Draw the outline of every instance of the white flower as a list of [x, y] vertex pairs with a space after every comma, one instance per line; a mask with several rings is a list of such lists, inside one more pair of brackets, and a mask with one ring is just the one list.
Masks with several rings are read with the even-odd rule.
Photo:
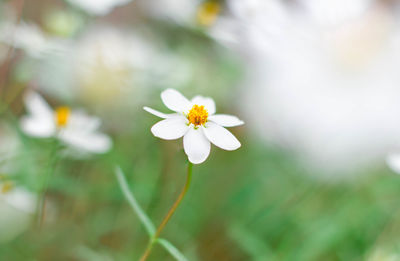
[[367, 168], [386, 157], [387, 152], [399, 139], [400, 123], [397, 119], [400, 109], [399, 75], [397, 69], [400, 65], [400, 28], [392, 11], [383, 5], [374, 6], [367, 0], [344, 1], [332, 0], [323, 1], [313, 0], [301, 0], [302, 5], [286, 5], [288, 1], [266, 0], [230, 0], [226, 2], [232, 13], [226, 18], [233, 21], [225, 31], [224, 39], [231, 40], [228, 45], [237, 48], [236, 53], [241, 54], [246, 63], [246, 79], [243, 83], [241, 104], [249, 118], [249, 124], [257, 130], [261, 137], [295, 151], [299, 158], [312, 167], [316, 167], [318, 175], [327, 174], [332, 177], [348, 176], [349, 171]]
[[196, 15], [196, 11], [201, 2], [200, 0], [148, 0], [140, 2], [149, 13], [154, 16], [158, 18], [165, 19], [169, 19], [177, 23], [182, 24], [187, 24], [191, 23], [194, 19]]
[[245, 123], [234, 116], [222, 114], [215, 114], [216, 108], [213, 99], [206, 97], [196, 96], [190, 101], [177, 91], [172, 89], [167, 89], [161, 93], [161, 98], [163, 102], [167, 107], [176, 112], [171, 114], [166, 114], [147, 107], [143, 107], [146, 111], [164, 119], [152, 126], [151, 131], [154, 136], [167, 140], [173, 140], [183, 137], [184, 150], [188, 157], [189, 161], [195, 164], [199, 164], [205, 161], [210, 153], [211, 143], [225, 150], [236, 150], [241, 146], [240, 142], [227, 130], [223, 127], [232, 127], [244, 124]]
[[81, 111], [72, 111], [67, 107], [60, 107], [54, 111], [49, 106], [40, 95], [34, 92], [30, 92], [25, 98], [25, 102], [29, 115], [22, 118], [21, 123], [22, 130], [27, 134], [32, 136], [45, 138], [48, 137], [56, 137], [64, 143], [74, 148], [93, 153], [105, 153], [110, 149], [112, 142], [108, 136], [99, 132], [98, 130], [100, 126], [101, 122], [99, 118], [89, 116]]
[[23, 50], [30, 56], [34, 58], [42, 58], [46, 55], [51, 53], [55, 53], [63, 50], [62, 45], [57, 41], [48, 37], [34, 24], [21, 23], [19, 24], [14, 24], [10, 22], [5, 22], [0, 25], [0, 43], [4, 43], [15, 47]]
[[36, 194], [30, 192], [24, 188], [19, 186], [14, 186], [14, 184], [10, 182], [0, 182], [0, 231], [2, 231], [0, 234], [0, 244], [10, 241], [28, 229], [31, 224], [32, 220], [36, 207], [37, 198]]
[[68, 0], [71, 4], [75, 5], [80, 8], [91, 14], [98, 15], [105, 15], [112, 11], [114, 7], [126, 4], [132, 0]]
[[13, 183], [9, 182], [0, 183], [0, 201], [5, 203], [14, 208], [27, 213], [34, 213], [36, 206], [36, 196], [22, 187], [15, 187]]
[[211, 0], [202, 1], [204, 0], [146, 0], [141, 3], [150, 15], [160, 19], [164, 19], [172, 21], [181, 25], [193, 27], [198, 25], [205, 26], [210, 26], [214, 24], [218, 19], [220, 15], [222, 8], [221, 4], [217, 1]]
[[185, 59], [181, 56], [168, 52], [151, 36], [146, 36], [134, 30], [122, 30], [105, 25], [96, 25], [86, 29], [76, 41], [70, 41], [65, 44], [65, 52], [46, 57], [44, 61], [40, 63], [38, 73], [39, 89], [48, 95], [66, 100], [78, 99], [86, 105], [96, 109], [100, 113], [114, 111], [120, 113], [132, 112], [131, 108], [136, 107], [135, 101], [143, 100], [150, 90], [149, 86], [160, 85], [168, 87], [184, 85], [192, 76], [192, 70], [193, 66], [189, 59]]
[[400, 154], [396, 154], [392, 153], [394, 154], [389, 154], [386, 158], [386, 162], [388, 166], [389, 166], [391, 170], [398, 174], [400, 174]]

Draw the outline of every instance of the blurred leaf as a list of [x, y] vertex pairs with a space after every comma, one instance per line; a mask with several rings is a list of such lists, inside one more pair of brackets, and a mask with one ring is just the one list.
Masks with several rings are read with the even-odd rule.
[[141, 222], [144, 226], [150, 237], [154, 235], [155, 231], [155, 227], [149, 218], [137, 202], [137, 201], [134, 196], [129, 189], [127, 182], [123, 173], [120, 167], [116, 166], [115, 173], [117, 177], [119, 184], [124, 195], [130, 204], [135, 213], [137, 214]]
[[249, 232], [246, 228], [239, 224], [233, 224], [229, 232], [231, 238], [235, 240], [238, 245], [250, 255], [252, 256], [252, 260], [277, 260], [267, 242], [250, 231]]
[[188, 259], [174, 246], [168, 241], [164, 239], [158, 239], [157, 242], [161, 244], [176, 260], [181, 261], [188, 261]]

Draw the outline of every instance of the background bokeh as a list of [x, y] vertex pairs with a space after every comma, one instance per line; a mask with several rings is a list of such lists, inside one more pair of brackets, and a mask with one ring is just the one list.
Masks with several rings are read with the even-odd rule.
[[[229, 152], [213, 147], [210, 156], [204, 164], [194, 166], [192, 186], [183, 202], [162, 234], [190, 260], [305, 260], [354, 260], [389, 261], [400, 260], [400, 177], [385, 164], [386, 155], [400, 151], [400, 3], [395, 0], [138, 0], [1, 0], [0, 9], [0, 260], [108, 260], [137, 260], [147, 245], [148, 237], [136, 214], [125, 200], [114, 173], [116, 166], [120, 166], [136, 199], [157, 226], [185, 184], [187, 161], [181, 141], [167, 141], [156, 139], [149, 130], [158, 119], [142, 109], [145, 105], [167, 113], [159, 95], [166, 88], [175, 88], [190, 98], [198, 94], [212, 97], [216, 102], [218, 112], [236, 115], [245, 121], [246, 125], [230, 129], [242, 143], [240, 150]], [[104, 154], [73, 157], [59, 153], [54, 165], [54, 140], [33, 138], [20, 129], [20, 119], [27, 113], [22, 97], [31, 90], [40, 93], [52, 107], [63, 106], [81, 109], [102, 119], [101, 131], [109, 135], [114, 143], [111, 150]], [[36, 206], [42, 179], [50, 169], [52, 173], [46, 199], [46, 211], [42, 226], [36, 226]], [[175, 260], [160, 246], [156, 246], [148, 260]]]

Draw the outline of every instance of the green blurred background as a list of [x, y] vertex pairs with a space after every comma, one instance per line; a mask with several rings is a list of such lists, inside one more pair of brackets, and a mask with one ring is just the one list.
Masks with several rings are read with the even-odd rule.
[[[165, 141], [154, 138], [149, 129], [158, 119], [142, 110], [145, 105], [166, 111], [159, 97], [161, 90], [170, 87], [179, 89], [187, 98], [199, 94], [215, 98], [218, 112], [237, 115], [247, 121], [239, 106], [246, 67], [235, 52], [221, 45], [208, 34], [210, 24], [201, 24], [198, 13], [190, 19], [163, 20], [160, 14], [147, 11], [163, 6], [147, 6], [145, 1], [133, 1], [100, 14], [88, 12], [70, 1], [52, 0], [3, 0], [0, 4], [0, 24], [17, 23], [34, 24], [46, 41], [58, 44], [54, 52], [41, 46], [41, 40], [26, 40], [34, 47], [14, 46], [5, 40], [9, 34], [1, 30], [0, 59], [1, 63], [0, 158], [0, 182], [21, 186], [35, 195], [39, 190], [39, 183], [53, 158], [53, 140], [29, 138], [19, 128], [19, 118], [26, 113], [22, 100], [24, 92], [33, 89], [41, 93], [52, 106], [67, 105], [85, 110], [102, 118], [102, 129], [113, 138], [113, 148], [104, 155], [94, 155], [82, 160], [59, 156], [49, 183], [45, 219], [42, 228], [37, 227], [34, 214], [27, 214], [7, 205], [0, 195], [0, 260], [137, 260], [146, 248], [148, 237], [136, 214], [126, 201], [114, 174], [115, 167], [119, 165], [126, 175], [131, 190], [149, 217], [158, 225], [178, 195], [185, 182], [187, 159], [183, 151], [182, 141]], [[400, 260], [400, 179], [382, 164], [345, 174], [350, 178], [328, 180], [318, 177], [321, 170], [305, 167], [292, 152], [266, 142], [248, 124], [231, 130], [243, 144], [239, 151], [227, 152], [213, 147], [209, 159], [203, 164], [194, 166], [192, 186], [183, 202], [162, 234], [190, 260], [325, 260]], [[93, 32], [106, 43], [99, 43], [99, 56], [115, 42], [102, 29], [113, 28], [121, 41], [128, 45], [113, 47], [133, 49], [135, 59], [146, 61], [138, 64], [118, 60], [116, 69], [95, 61], [90, 74], [79, 75], [83, 43]], [[175, 260], [158, 244], [148, 260]], [[144, 43], [131, 46], [130, 32]], [[139, 59], [144, 46], [150, 48], [149, 53]], [[96, 49], [96, 39], [86, 50]]]

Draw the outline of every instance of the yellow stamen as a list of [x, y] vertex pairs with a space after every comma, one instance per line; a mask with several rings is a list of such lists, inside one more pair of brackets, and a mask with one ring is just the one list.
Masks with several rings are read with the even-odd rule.
[[208, 114], [207, 110], [205, 109], [203, 105], [200, 106], [195, 104], [189, 112], [187, 117], [190, 123], [194, 124], [196, 126], [205, 124], [207, 122]]
[[207, 1], [200, 5], [200, 6], [197, 12], [197, 19], [198, 23], [204, 26], [209, 26], [213, 24], [218, 16], [220, 12], [220, 5], [218, 2], [214, 1]]
[[1, 188], [1, 191], [0, 192], [3, 194], [5, 194], [9, 192], [14, 188], [14, 184], [11, 182], [6, 182], [6, 184], [5, 182]]
[[70, 114], [70, 108], [64, 106], [62, 107], [57, 108], [55, 112], [56, 122], [57, 127], [64, 127], [67, 125]]

